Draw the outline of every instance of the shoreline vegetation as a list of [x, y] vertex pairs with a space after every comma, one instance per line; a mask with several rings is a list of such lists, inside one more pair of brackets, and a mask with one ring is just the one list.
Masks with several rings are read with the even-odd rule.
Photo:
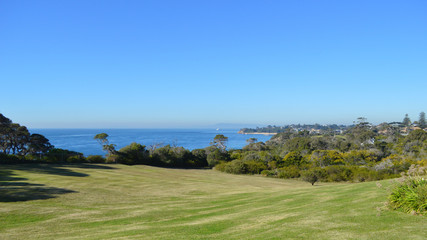
[[238, 134], [251, 135], [275, 135], [278, 133], [264, 132], [255, 132], [247, 133], [243, 131], [238, 131]]
[[243, 128], [237, 133], [244, 134], [265, 134], [272, 135], [285, 132], [289, 130], [298, 131], [308, 131], [311, 133], [328, 133], [326, 132], [333, 133], [341, 133], [346, 130], [355, 126], [353, 125], [344, 125], [330, 124], [326, 125], [314, 124], [290, 124], [292, 125], [277, 126], [273, 125], [269, 125], [264, 127], [248, 128]]
[[[85, 157], [82, 153], [56, 148], [49, 143], [48, 139], [38, 134], [30, 134], [26, 127], [13, 122], [0, 114], [0, 164], [37, 163], [61, 164], [66, 163], [102, 163], [136, 165], [145, 165], [168, 168], [203, 169], [212, 169], [231, 174], [257, 175], [273, 178], [303, 180], [313, 185], [322, 182], [364, 182], [395, 178], [414, 171], [420, 176], [427, 174], [427, 125], [423, 111], [418, 121], [412, 122], [407, 115], [401, 123], [384, 123], [376, 125], [367, 122], [366, 118], [358, 118], [353, 126], [326, 125], [291, 125], [282, 127], [272, 126], [242, 132], [249, 134], [274, 134], [270, 140], [263, 142], [254, 137], [247, 139], [247, 145], [240, 149], [227, 149], [228, 137], [221, 134], [215, 136], [209, 146], [191, 151], [183, 147], [172, 145], [156, 145], [146, 146], [140, 143], [132, 143], [120, 149], [116, 149], [115, 142], [110, 142], [108, 133], [100, 133], [93, 137], [105, 152], [105, 156], [95, 155]], [[427, 211], [427, 204], [422, 203], [423, 196], [421, 194], [421, 208], [416, 208], [415, 213], [422, 215]], [[275, 134], [272, 130], [283, 131]], [[422, 180], [419, 184], [426, 184]]]

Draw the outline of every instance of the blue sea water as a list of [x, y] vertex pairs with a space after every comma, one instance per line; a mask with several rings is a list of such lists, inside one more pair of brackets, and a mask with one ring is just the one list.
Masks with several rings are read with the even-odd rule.
[[30, 129], [30, 133], [36, 133], [44, 135], [55, 147], [80, 152], [87, 156], [90, 155], [104, 155], [102, 148], [98, 142], [94, 140], [94, 136], [99, 133], [108, 133], [110, 143], [117, 145], [115, 149], [119, 149], [133, 142], [136, 142], [148, 146], [159, 143], [165, 145], [169, 144], [175, 146], [181, 146], [190, 150], [207, 147], [217, 134], [222, 134], [229, 138], [227, 144], [227, 148], [239, 149], [246, 145], [246, 140], [252, 137], [264, 142], [269, 140], [272, 136], [247, 134], [249, 135], [238, 134], [238, 129], [222, 129], [218, 130], [214, 129]]

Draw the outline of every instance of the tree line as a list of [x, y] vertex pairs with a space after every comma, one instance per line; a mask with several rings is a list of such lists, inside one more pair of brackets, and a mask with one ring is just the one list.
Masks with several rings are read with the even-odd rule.
[[221, 171], [237, 174], [261, 174], [266, 176], [284, 178], [302, 178], [313, 184], [317, 181], [364, 181], [398, 177], [400, 173], [408, 170], [412, 166], [427, 166], [427, 133], [425, 128], [425, 115], [423, 111], [418, 122], [411, 123], [407, 115], [401, 123], [383, 123], [376, 126], [368, 122], [366, 118], [358, 118], [353, 126], [349, 127], [341, 133], [327, 131], [321, 134], [305, 130], [299, 131], [293, 128], [289, 128], [284, 132], [278, 133], [265, 143], [251, 140], [249, 144], [242, 149], [229, 151], [230, 160], [220, 162], [215, 168]]
[[27, 127], [21, 125], [17, 123], [13, 123], [10, 119], [6, 117], [2, 114], [0, 114], [0, 153], [5, 154], [9, 154], [21, 156], [43, 154], [47, 153], [47, 152], [54, 147], [52, 146], [47, 138], [40, 134], [32, 134], [28, 131]]
[[288, 128], [283, 132], [276, 134], [268, 142], [258, 142], [256, 138], [249, 138], [246, 146], [241, 149], [227, 149], [228, 138], [223, 135], [215, 136], [210, 145], [205, 148], [190, 150], [178, 146], [164, 145], [166, 146], [155, 145], [148, 147], [139, 143], [134, 143], [117, 150], [115, 144], [109, 142], [107, 133], [101, 133], [94, 136], [94, 141], [98, 141], [105, 152], [105, 156], [95, 155], [86, 157], [80, 153], [63, 149], [54, 148], [44, 136], [37, 134], [30, 134], [25, 126], [21, 126], [0, 114], [0, 162], [37, 161], [55, 163], [61, 162], [72, 163], [118, 163], [131, 165], [140, 164], [155, 166], [177, 168], [213, 168], [219, 171], [235, 174], [259, 174], [270, 177], [285, 178], [301, 178], [313, 184], [317, 181], [366, 181], [397, 177], [400, 173], [408, 170], [411, 165], [427, 166], [427, 132], [422, 128], [425, 123], [425, 114], [421, 112], [419, 121], [414, 123], [406, 116], [401, 123], [385, 123], [374, 125], [368, 122], [366, 118], [358, 118], [353, 125], [342, 132], [326, 131], [322, 133], [312, 132], [295, 128]]

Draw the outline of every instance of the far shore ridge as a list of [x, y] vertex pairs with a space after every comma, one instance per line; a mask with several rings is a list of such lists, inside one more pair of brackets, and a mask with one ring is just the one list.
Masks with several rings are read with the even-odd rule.
[[246, 133], [242, 131], [238, 131], [239, 134], [252, 135], [252, 134], [257, 135], [276, 135], [277, 133], [262, 132], [258, 132]]

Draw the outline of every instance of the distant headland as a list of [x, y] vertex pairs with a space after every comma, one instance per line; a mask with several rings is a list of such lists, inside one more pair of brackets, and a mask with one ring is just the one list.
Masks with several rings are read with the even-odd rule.
[[265, 135], [275, 135], [278, 133], [268, 132], [246, 132], [242, 129], [243, 130], [238, 131], [238, 134], [250, 134]]
[[280, 133], [285, 132], [289, 130], [302, 131], [306, 130], [313, 134], [321, 134], [327, 132], [333, 132], [340, 133], [352, 126], [344, 125], [330, 124], [326, 125], [314, 124], [290, 124], [292, 125], [278, 126], [273, 126], [269, 125], [265, 127], [247, 128], [243, 128], [238, 131], [239, 134], [251, 134], [274, 135]]

